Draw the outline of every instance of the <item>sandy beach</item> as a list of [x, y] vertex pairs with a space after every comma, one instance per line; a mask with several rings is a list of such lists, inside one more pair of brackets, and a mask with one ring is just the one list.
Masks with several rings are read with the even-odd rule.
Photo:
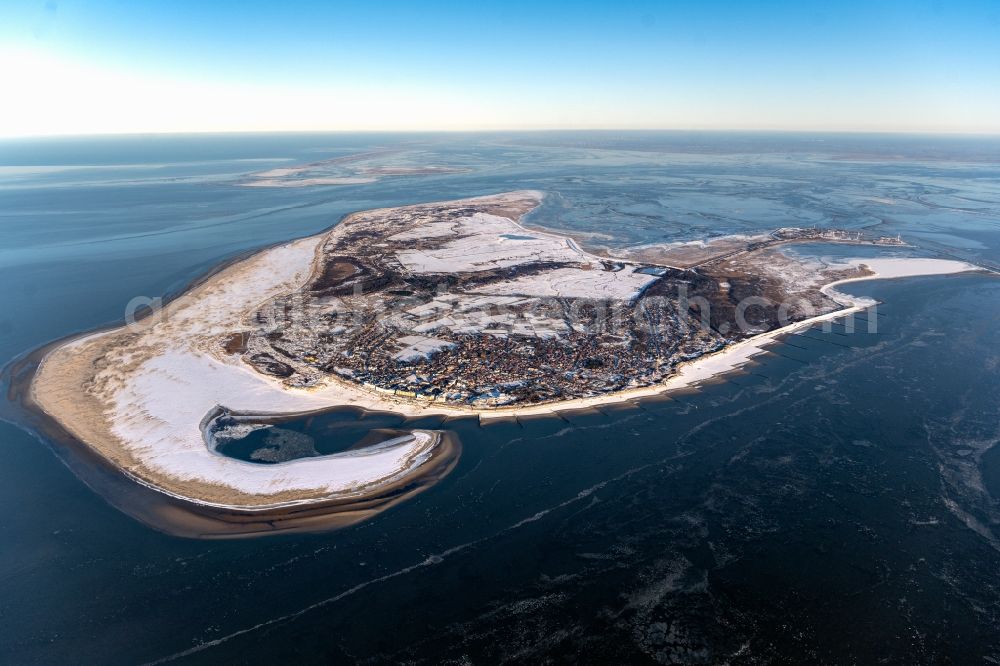
[[218, 404], [258, 413], [299, 413], [339, 404], [375, 409], [385, 406], [365, 391], [344, 386], [320, 391], [291, 391], [220, 351], [218, 337], [240, 325], [240, 321], [260, 301], [300, 285], [310, 274], [315, 249], [326, 233], [271, 248], [232, 265], [168, 303], [160, 313], [131, 326], [81, 336], [52, 349], [41, 362], [31, 384], [30, 401], [65, 428], [72, 435], [137, 480], [164, 493], [206, 505], [231, 508], [272, 508], [300, 502], [366, 496], [401, 478], [429, 471], [437, 464], [437, 437], [424, 434], [389, 448], [356, 451], [275, 465], [246, 463], [208, 451], [199, 426], [204, 415]]
[[[160, 311], [136, 324], [81, 336], [55, 346], [42, 359], [31, 383], [30, 403], [72, 436], [139, 483], [174, 498], [216, 509], [261, 511], [346, 500], [366, 501], [401, 481], [438, 475], [443, 465], [454, 464], [454, 450], [443, 451], [437, 433], [416, 431], [413, 436], [389, 445], [268, 465], [240, 461], [208, 450], [200, 425], [206, 414], [219, 406], [238, 411], [274, 415], [308, 413], [345, 405], [412, 416], [436, 414], [486, 419], [547, 414], [623, 402], [684, 389], [744, 366], [779, 337], [824, 321], [845, 317], [869, 307], [873, 302], [842, 294], [835, 287], [852, 281], [976, 271], [978, 267], [958, 261], [931, 259], [852, 259], [854, 266], [866, 265], [873, 275], [827, 284], [822, 290], [843, 308], [757, 335], [685, 363], [664, 383], [585, 398], [533, 405], [479, 409], [427, 400], [405, 399], [332, 377], [322, 386], [300, 389], [286, 387], [279, 379], [259, 373], [225, 350], [220, 341], [251, 326], [249, 318], [260, 304], [280, 294], [292, 293], [308, 281], [317, 269], [319, 249], [326, 240], [349, 226], [350, 216], [340, 224], [319, 234], [268, 248], [231, 265], [177, 297]], [[489, 196], [494, 200], [525, 193]]]

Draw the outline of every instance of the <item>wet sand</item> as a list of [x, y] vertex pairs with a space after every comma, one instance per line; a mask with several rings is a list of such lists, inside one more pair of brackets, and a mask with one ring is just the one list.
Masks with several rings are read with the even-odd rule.
[[393, 481], [357, 494], [333, 499], [279, 503], [270, 507], [248, 508], [228, 507], [193, 501], [167, 492], [130, 473], [75, 436], [36, 405], [31, 398], [31, 384], [40, 361], [53, 347], [62, 343], [58, 340], [19, 359], [4, 369], [3, 381], [7, 389], [8, 405], [15, 409], [5, 416], [25, 427], [53, 449], [57, 456], [89, 487], [116, 508], [154, 529], [177, 536], [203, 539], [248, 538], [284, 532], [321, 532], [346, 527], [368, 519], [426, 490], [448, 475], [457, 463], [461, 452], [461, 443], [455, 433], [437, 432], [431, 459], [421, 469], [421, 473]]
[[[195, 473], [173, 474], [153, 464], [164, 453], [142, 439], [143, 428], [160, 426], [156, 414], [139, 414], [140, 421], [107, 397], [110, 391], [128, 390], [113, 383], [122, 381], [171, 341], [176, 330], [166, 327], [144, 353], [122, 353], [159, 322], [155, 316], [138, 331], [125, 328], [106, 329], [50, 344], [20, 361], [8, 371], [11, 396], [23, 407], [33, 430], [55, 443], [64, 460], [89, 484], [118, 507], [153, 527], [179, 535], [205, 537], [246, 536], [284, 530], [324, 530], [356, 523], [419, 493], [447, 474], [457, 461], [461, 446], [452, 434], [436, 432], [429, 443], [404, 452], [398, 462], [355, 483], [314, 487], [302, 482], [281, 487], [266, 484], [250, 490]], [[477, 416], [483, 420], [552, 415], [562, 411], [596, 409], [603, 405], [626, 405], [638, 399], [689, 389], [747, 364], [777, 338], [827, 320], [838, 319], [869, 307], [872, 303], [836, 293], [842, 309], [764, 333], [680, 365], [676, 374], [663, 384], [554, 403], [486, 409], [400, 399], [334, 379], [320, 391], [281, 390], [274, 394], [289, 398], [278, 409], [282, 417], [324, 412], [342, 405], [406, 415]], [[306, 275], [316, 270], [316, 252], [331, 230], [318, 235], [281, 244], [234, 261], [198, 281], [165, 307], [184, 323], [185, 308], [200, 298], [210, 299], [224, 284], [254, 284], [255, 291], [237, 295], [258, 303], [271, 292], [292, 290], [305, 279], [300, 271], [280, 274], [265, 261], [274, 254], [307, 261]], [[946, 273], [977, 269], [971, 265], [952, 262], [914, 271], [895, 267], [885, 277]], [[238, 378], [253, 377], [255, 391], [264, 386], [272, 393], [277, 385], [245, 368]], [[122, 437], [121, 422], [129, 419], [133, 441], [144, 442], [142, 447], [130, 446]], [[226, 459], [248, 473], [269, 466]], [[256, 289], [261, 274], [278, 276], [278, 282]], [[310, 464], [337, 456], [323, 456], [295, 462]], [[214, 324], [227, 325], [224, 311]], [[877, 274], [858, 279], [878, 279]]]

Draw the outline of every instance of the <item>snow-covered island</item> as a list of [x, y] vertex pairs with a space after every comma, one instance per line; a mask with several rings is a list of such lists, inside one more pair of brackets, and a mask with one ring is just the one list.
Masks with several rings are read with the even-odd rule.
[[403, 498], [395, 491], [418, 492], [450, 469], [457, 456], [457, 443], [435, 430], [419, 430], [375, 444], [338, 453], [264, 463], [236, 459], [217, 452], [205, 423], [217, 411], [275, 416], [313, 412], [341, 405], [402, 413], [494, 416], [541, 413], [635, 398], [686, 386], [745, 363], [779, 334], [869, 306], [828, 286], [850, 280], [977, 270], [964, 262], [926, 259], [853, 260], [832, 265], [813, 264], [782, 253], [777, 245], [810, 241], [894, 244], [894, 239], [865, 239], [828, 231], [782, 229], [772, 235], [722, 243], [715, 253], [699, 245], [697, 262], [671, 262], [677, 248], [653, 246], [615, 256], [588, 252], [567, 237], [525, 226], [520, 219], [542, 202], [542, 193], [523, 191], [476, 198], [354, 213], [326, 232], [260, 251], [217, 272], [139, 322], [78, 337], [52, 347], [42, 359], [31, 383], [30, 402], [63, 430], [136, 481], [170, 497], [221, 511], [278, 512], [309, 505], [329, 506], [352, 522]]

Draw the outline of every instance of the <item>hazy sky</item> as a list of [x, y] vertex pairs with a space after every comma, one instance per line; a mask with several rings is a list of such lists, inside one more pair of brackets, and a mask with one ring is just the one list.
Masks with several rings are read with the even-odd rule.
[[487, 9], [478, 3], [328, 2], [38, 1], [2, 0], [0, 12], [0, 136], [81, 133], [246, 130], [449, 130], [553, 128], [658, 128], [874, 130], [1000, 133], [1000, 0], [769, 2], [503, 2]]

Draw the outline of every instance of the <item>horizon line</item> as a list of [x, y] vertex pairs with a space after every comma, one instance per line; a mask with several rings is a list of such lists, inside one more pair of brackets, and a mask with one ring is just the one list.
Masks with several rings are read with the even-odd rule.
[[779, 128], [757, 127], [753, 128], [661, 127], [502, 127], [477, 129], [246, 129], [227, 130], [221, 129], [163, 130], [112, 132], [79, 132], [0, 135], [0, 141], [43, 139], [115, 138], [136, 137], [209, 135], [326, 134], [449, 134], [455, 135], [535, 133], [586, 132], [602, 133], [613, 132], [664, 132], [701, 134], [788, 134], [811, 135], [878, 135], [940, 137], [981, 137], [1000, 138], [1000, 129], [992, 130], [906, 129], [802, 128]]

